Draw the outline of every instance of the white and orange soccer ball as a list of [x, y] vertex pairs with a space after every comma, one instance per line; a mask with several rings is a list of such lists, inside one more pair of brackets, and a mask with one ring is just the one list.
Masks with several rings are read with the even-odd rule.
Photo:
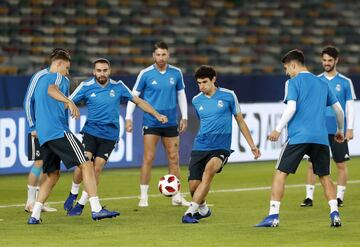
[[180, 189], [180, 182], [178, 178], [174, 175], [170, 174], [167, 174], [160, 178], [158, 185], [159, 191], [165, 196], [170, 197], [176, 194]]

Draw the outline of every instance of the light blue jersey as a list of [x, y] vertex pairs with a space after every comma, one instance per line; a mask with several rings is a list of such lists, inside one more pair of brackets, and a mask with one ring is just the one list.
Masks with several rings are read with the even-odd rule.
[[185, 88], [185, 86], [182, 73], [180, 69], [171, 65], [167, 65], [165, 73], [161, 73], [154, 64], [141, 71], [138, 76], [133, 89], [143, 93], [143, 98], [156, 110], [161, 114], [166, 115], [169, 121], [165, 124], [161, 123], [154, 117], [148, 113], [144, 113], [143, 122], [143, 126], [160, 128], [162, 127], [177, 126], [177, 92]]
[[[325, 75], [324, 73], [321, 74], [317, 76], [328, 84], [330, 88], [336, 96], [345, 114], [346, 110], [346, 101], [351, 100], [355, 100], [356, 98], [352, 82], [350, 79], [343, 75], [339, 73], [336, 74], [333, 78], [329, 80]], [[336, 120], [336, 116], [334, 110], [330, 107], [328, 107], [327, 110], [326, 115], [326, 119], [327, 129], [329, 134], [335, 134], [337, 130]], [[344, 120], [345, 125], [344, 126], [346, 130], [346, 119], [344, 119], [345, 121]]]
[[286, 82], [285, 98], [284, 102], [291, 100], [296, 102], [296, 112], [288, 124], [288, 130], [289, 144], [313, 143], [318, 144], [329, 145], [328, 140], [328, 134], [326, 128], [326, 107], [335, 104], [337, 101], [336, 97], [327, 84], [319, 78], [309, 72], [302, 72]]
[[200, 151], [204, 151], [224, 149], [230, 151], [232, 130], [232, 116], [234, 116], [241, 112], [237, 97], [233, 91], [223, 88], [218, 88], [216, 92], [210, 97], [205, 96], [202, 92], [197, 95], [192, 99], [192, 103], [200, 120], [200, 125], [199, 130], [195, 138], [192, 150]]
[[35, 109], [34, 92], [36, 88], [36, 86], [40, 78], [45, 75], [49, 73], [49, 69], [47, 68], [36, 73], [31, 77], [30, 82], [27, 89], [24, 100], [23, 105], [26, 117], [27, 122], [29, 126], [29, 130], [30, 132], [35, 130], [36, 119], [35, 118]]
[[82, 130], [84, 132], [97, 137], [110, 140], [119, 140], [119, 126], [120, 106], [120, 102], [122, 98], [129, 100], [133, 100], [133, 94], [122, 81], [115, 81], [111, 79], [105, 87], [98, 83], [95, 78], [90, 78], [79, 85], [71, 95], [70, 99], [77, 103], [83, 100], [86, 104], [88, 108], [88, 114], [86, 122]]
[[69, 82], [68, 78], [64, 77], [59, 73], [52, 73], [48, 73], [40, 78], [34, 93], [35, 105], [36, 130], [37, 132], [40, 145], [42, 145], [48, 141], [63, 138], [65, 132], [70, 132], [68, 125], [68, 117], [67, 110], [65, 110], [64, 103], [58, 101], [48, 95], [48, 87], [52, 84], [56, 84], [64, 95], [68, 97], [69, 87]]

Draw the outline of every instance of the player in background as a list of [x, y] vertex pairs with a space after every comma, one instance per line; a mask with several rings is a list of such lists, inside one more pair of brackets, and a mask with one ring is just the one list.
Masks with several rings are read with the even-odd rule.
[[35, 118], [37, 121], [35, 125], [40, 145], [42, 146], [43, 158], [43, 172], [47, 174], [44, 182], [40, 184], [40, 190], [31, 215], [28, 220], [28, 224], [38, 224], [41, 222], [40, 217], [42, 207], [60, 177], [60, 162], [62, 161], [68, 169], [75, 166], [79, 166], [82, 171], [85, 188], [89, 195], [93, 220], [100, 220], [104, 218], [110, 218], [118, 216], [118, 212], [107, 210], [101, 207], [97, 192], [96, 181], [92, 162], [88, 160], [84, 153], [83, 147], [79, 141], [70, 131], [68, 125], [68, 109], [73, 118], [78, 118], [80, 114], [78, 109], [74, 103], [67, 97], [69, 90], [69, 81], [67, 77], [69, 71], [71, 58], [67, 52], [60, 51], [52, 59], [48, 74], [40, 78], [34, 95], [35, 101]]
[[[348, 141], [353, 140], [353, 132], [355, 115], [354, 104], [356, 97], [351, 79], [350, 79], [338, 72], [336, 68], [339, 58], [339, 52], [337, 48], [332, 46], [327, 46], [321, 51], [322, 65], [325, 71], [317, 77], [320, 78], [328, 84], [335, 94], [345, 113], [345, 141], [341, 143], [334, 141], [334, 135], [336, 132], [336, 119], [335, 114], [332, 108], [328, 106], [326, 113], [327, 128], [329, 141], [333, 158], [336, 164], [338, 170], [337, 185], [337, 201], [339, 207], [343, 207], [344, 195], [348, 178], [348, 170], [346, 162], [350, 159], [348, 145]], [[302, 207], [308, 207], [313, 205], [313, 199], [316, 179], [311, 162], [309, 160], [306, 183], [306, 197], [300, 205]]]
[[[49, 73], [49, 67], [39, 71], [32, 76], [25, 95], [24, 102], [24, 109], [27, 122], [29, 128], [28, 139], [28, 161], [35, 161], [28, 176], [27, 193], [27, 201], [25, 205], [25, 212], [32, 212], [33, 208], [39, 188], [39, 184], [45, 179], [46, 174], [42, 174], [42, 168], [43, 164], [41, 147], [38, 140], [36, 131], [35, 126], [36, 122], [35, 115], [35, 108], [34, 93], [36, 89], [36, 85], [41, 77]], [[51, 207], [47, 204], [44, 204], [42, 210], [42, 211], [47, 212], [53, 212], [58, 210]], [[68, 52], [61, 48], [55, 48], [52, 52], [50, 56], [50, 61], [59, 51]]]
[[227, 161], [231, 153], [232, 117], [233, 115], [237, 123], [248, 144], [250, 147], [255, 159], [259, 158], [261, 154], [259, 150], [255, 145], [247, 125], [243, 118], [237, 98], [233, 91], [223, 88], [215, 86], [216, 80], [216, 72], [211, 66], [202, 65], [195, 71], [195, 78], [201, 92], [192, 99], [192, 103], [200, 120], [200, 127], [198, 133], [195, 138], [191, 154], [191, 158], [189, 166], [189, 186], [192, 199], [189, 207], [182, 218], [182, 223], [198, 223], [200, 219], [211, 216], [211, 212], [206, 203], [206, 197], [210, 189], [211, 182], [216, 173], [220, 173]]
[[[154, 44], [153, 53], [154, 64], [141, 71], [138, 76], [132, 92], [138, 96], [142, 93], [145, 100], [160, 113], [167, 116], [169, 121], [165, 124], [159, 123], [154, 117], [149, 114], [145, 113], [143, 119], [143, 131], [144, 151], [143, 162], [140, 173], [140, 196], [139, 207], [148, 207], [148, 192], [151, 175], [151, 170], [156, 152], [156, 146], [160, 139], [161, 139], [168, 158], [169, 173], [175, 175], [180, 179], [179, 154], [179, 134], [183, 133], [187, 127], [187, 102], [184, 88], [185, 86], [182, 73], [180, 69], [172, 65], [168, 64], [169, 54], [167, 43], [160, 41]], [[132, 120], [135, 104], [129, 102], [127, 106], [126, 121], [126, 131], [131, 132], [133, 128]], [[172, 205], [188, 206], [189, 202], [184, 199], [180, 192], [172, 197]], [[178, 126], [177, 109], [178, 103], [182, 117]]]
[[336, 227], [342, 226], [338, 210], [334, 185], [330, 177], [330, 157], [328, 137], [326, 126], [326, 106], [332, 106], [336, 114], [337, 126], [337, 131], [334, 138], [341, 143], [344, 138], [343, 132], [344, 116], [341, 106], [333, 92], [325, 82], [308, 71], [305, 65], [305, 59], [302, 51], [296, 49], [290, 51], [283, 57], [282, 61], [286, 74], [292, 77], [286, 83], [284, 101], [287, 105], [278, 124], [268, 137], [269, 141], [277, 141], [283, 128], [288, 124], [288, 140], [283, 147], [276, 165], [276, 170], [273, 177], [269, 215], [264, 220], [255, 226], [260, 227], [277, 227], [279, 224], [279, 217], [280, 203], [285, 191], [285, 182], [289, 173], [295, 173], [299, 164], [303, 158], [305, 154], [309, 156], [313, 163], [314, 173], [319, 176], [322, 185], [330, 208], [330, 212], [331, 226]]
[[[87, 120], [81, 132], [83, 135], [83, 139], [82, 143], [84, 147], [88, 159], [92, 161], [94, 166], [97, 186], [99, 183], [100, 174], [104, 167], [119, 138], [120, 125], [119, 127], [120, 107], [121, 99], [130, 100], [143, 110], [156, 118], [159, 122], [164, 123], [168, 122], [166, 116], [161, 115], [157, 112], [146, 102], [138, 97], [133, 95], [126, 85], [121, 81], [115, 81], [110, 78], [111, 69], [110, 68], [110, 62], [104, 58], [99, 58], [93, 62], [93, 77], [81, 83], [75, 90], [69, 98], [75, 103], [84, 101], [88, 108], [88, 113]], [[85, 204], [88, 200], [88, 194], [84, 189], [79, 200], [73, 208], [73, 203], [78, 193], [79, 186], [82, 180], [81, 169], [77, 167], [74, 172], [72, 187], [69, 196], [64, 204], [64, 209], [68, 211], [68, 216], [74, 216], [81, 215]]]

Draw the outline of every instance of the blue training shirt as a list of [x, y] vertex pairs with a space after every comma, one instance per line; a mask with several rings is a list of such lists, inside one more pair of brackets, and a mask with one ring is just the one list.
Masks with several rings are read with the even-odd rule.
[[[346, 112], [346, 101], [351, 100], [355, 100], [356, 97], [351, 79], [339, 73], [338, 73], [330, 80], [326, 77], [324, 73], [317, 76], [328, 84], [330, 88], [336, 96], [345, 114]], [[327, 129], [329, 134], [335, 134], [337, 130], [336, 117], [334, 110], [330, 107], [328, 107], [326, 113], [326, 121]], [[344, 127], [346, 130], [346, 117], [344, 120]]]
[[144, 113], [143, 118], [143, 126], [150, 127], [162, 127], [177, 126], [177, 92], [185, 88], [185, 86], [182, 73], [180, 69], [171, 65], [167, 65], [165, 73], [161, 73], [154, 64], [140, 72], [133, 89], [143, 93], [143, 99], [146, 101], [161, 114], [166, 115], [169, 121], [165, 124], [161, 123], [149, 113]]
[[301, 72], [296, 76], [290, 79], [286, 83], [285, 97], [284, 101], [285, 103], [290, 100], [296, 101], [296, 112], [288, 124], [288, 130], [289, 144], [313, 143], [318, 144], [328, 145], [328, 135], [326, 127], [326, 107], [334, 104], [338, 101], [332, 91], [326, 83], [312, 73], [305, 71], [307, 72]]
[[224, 149], [230, 151], [232, 130], [232, 116], [241, 113], [240, 107], [236, 96], [234, 92], [224, 88], [218, 88], [216, 92], [210, 97], [201, 92], [192, 99], [192, 103], [200, 120], [200, 125], [199, 130], [195, 138], [192, 150], [200, 151], [204, 151]]
[[88, 114], [86, 122], [82, 130], [84, 132], [97, 137], [110, 140], [119, 140], [119, 127], [120, 105], [121, 98], [125, 98], [128, 100], [133, 100], [133, 94], [125, 84], [121, 81], [116, 81], [109, 79], [108, 85], [103, 86], [97, 82], [95, 78], [90, 78], [79, 85], [71, 95], [70, 99], [77, 103], [83, 100], [86, 104], [88, 108]]
[[29, 126], [29, 130], [30, 132], [35, 130], [36, 119], [35, 118], [35, 110], [34, 91], [36, 90], [36, 86], [40, 78], [48, 73], [49, 73], [49, 68], [47, 68], [40, 71], [39, 71], [32, 76], [26, 92], [23, 104], [24, 109], [27, 122]]
[[48, 73], [40, 78], [34, 93], [35, 103], [35, 107], [36, 129], [39, 140], [41, 146], [48, 141], [63, 138], [65, 132], [70, 132], [68, 125], [68, 116], [67, 111], [65, 108], [64, 103], [58, 101], [48, 95], [48, 87], [52, 84], [56, 84], [64, 95], [68, 97], [69, 87], [69, 82], [68, 78], [64, 77], [59, 73]]

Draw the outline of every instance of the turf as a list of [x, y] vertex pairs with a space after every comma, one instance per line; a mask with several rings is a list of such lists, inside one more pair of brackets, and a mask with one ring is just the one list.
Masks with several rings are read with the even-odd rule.
[[[23, 211], [23, 204], [26, 198], [26, 175], [0, 176], [0, 246], [163, 246], [300, 246], [359, 246], [360, 212], [360, 183], [360, 158], [355, 158], [349, 162], [349, 178], [344, 207], [340, 209], [343, 227], [338, 229], [330, 228], [329, 209], [320, 185], [316, 185], [314, 207], [310, 208], [300, 208], [299, 204], [304, 198], [305, 191], [304, 187], [306, 164], [302, 163], [296, 175], [292, 175], [288, 178], [287, 185], [294, 185], [287, 188], [281, 207], [280, 216], [280, 228], [254, 228], [253, 225], [257, 223], [268, 213], [269, 193], [275, 162], [266, 162], [235, 164], [228, 164], [220, 174], [216, 175], [207, 201], [211, 206], [213, 215], [194, 225], [182, 224], [181, 217], [186, 208], [170, 206], [170, 199], [159, 194], [157, 190], [157, 179], [167, 173], [164, 167], [153, 169], [149, 203], [149, 208], [137, 208], [139, 169], [129, 169], [107, 170], [102, 174], [99, 194], [103, 199], [102, 204], [113, 210], [121, 211], [120, 217], [95, 222], [91, 220], [89, 205], [85, 207], [83, 215], [78, 217], [67, 217], [62, 208], [62, 203], [66, 197], [71, 183], [71, 173], [63, 173], [48, 201], [59, 211], [54, 213], [42, 213], [42, 225], [26, 225], [28, 214]], [[183, 178], [182, 191], [187, 193], [188, 189], [186, 182], [187, 169], [184, 165], [182, 169]], [[336, 169], [333, 165], [332, 178], [336, 178]]]

